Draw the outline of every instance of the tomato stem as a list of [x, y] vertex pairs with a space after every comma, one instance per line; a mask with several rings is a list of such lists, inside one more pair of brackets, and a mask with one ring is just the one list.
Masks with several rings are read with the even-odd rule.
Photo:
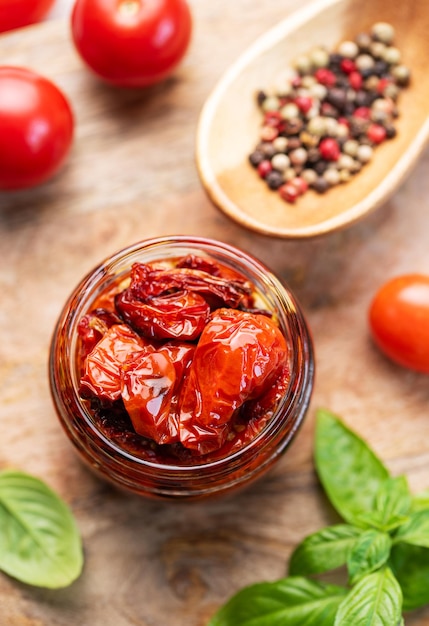
[[141, 5], [140, 0], [124, 0], [119, 3], [118, 9], [121, 16], [126, 17], [132, 17], [137, 14], [139, 10]]

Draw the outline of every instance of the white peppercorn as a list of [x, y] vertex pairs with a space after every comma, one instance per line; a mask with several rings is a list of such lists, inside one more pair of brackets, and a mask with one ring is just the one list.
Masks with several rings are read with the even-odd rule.
[[318, 47], [312, 50], [309, 55], [311, 63], [315, 68], [319, 68], [326, 67], [329, 63], [329, 53], [323, 48]]
[[293, 103], [288, 103], [280, 109], [280, 113], [282, 118], [288, 120], [290, 120], [299, 116], [299, 108]]
[[386, 45], [380, 41], [376, 41], [371, 44], [370, 48], [370, 52], [372, 56], [379, 59], [384, 57], [384, 54], [386, 49]]
[[392, 25], [386, 22], [378, 22], [373, 25], [371, 30], [371, 34], [374, 39], [378, 41], [382, 42], [386, 44], [390, 44], [393, 40], [395, 36], [395, 31]]
[[315, 181], [318, 177], [316, 173], [313, 169], [304, 169], [302, 173], [301, 172], [301, 177], [311, 186]]
[[337, 185], [340, 181], [340, 176], [338, 170], [334, 168], [328, 168], [322, 175], [325, 180], [332, 186]]
[[383, 56], [384, 61], [390, 65], [393, 65], [398, 64], [401, 60], [401, 53], [398, 48], [391, 46], [390, 46], [385, 49]]
[[280, 136], [274, 139], [272, 143], [275, 150], [280, 153], [285, 152], [286, 152], [288, 144], [288, 140], [286, 137]]
[[394, 78], [397, 84], [401, 86], [405, 86], [408, 85], [410, 78], [410, 72], [409, 68], [403, 65], [396, 65], [391, 71]]
[[338, 48], [338, 53], [347, 58], [354, 59], [358, 55], [359, 51], [359, 47], [355, 42], [351, 41], [343, 41]]
[[306, 162], [307, 158], [307, 151], [303, 148], [297, 148], [290, 153], [289, 156], [291, 163], [295, 165], [302, 165]]
[[279, 107], [280, 101], [278, 97], [274, 96], [270, 96], [266, 98], [265, 99], [262, 104], [262, 109], [264, 112], [277, 110]]
[[357, 159], [362, 163], [366, 163], [370, 161], [373, 155], [373, 149], [371, 146], [362, 144], [358, 147], [357, 154]]
[[288, 156], [286, 154], [282, 153], [277, 153], [272, 157], [271, 162], [273, 168], [279, 171], [283, 172], [287, 170], [289, 168], [290, 164], [290, 160]]
[[356, 65], [359, 70], [363, 70], [370, 69], [374, 66], [375, 62], [373, 58], [373, 57], [368, 54], [360, 54], [356, 59]]

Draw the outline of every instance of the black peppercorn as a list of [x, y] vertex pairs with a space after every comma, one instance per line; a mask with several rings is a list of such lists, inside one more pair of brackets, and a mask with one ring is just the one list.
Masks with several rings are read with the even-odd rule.
[[321, 194], [326, 192], [329, 189], [330, 185], [328, 181], [324, 178], [320, 176], [312, 183], [312, 187], [316, 192]]
[[275, 170], [272, 170], [266, 175], [265, 180], [269, 187], [274, 190], [278, 189], [284, 182], [283, 177], [281, 173]]
[[325, 172], [328, 166], [328, 164], [326, 161], [322, 160], [321, 160], [316, 163], [315, 163], [313, 167], [317, 174], [320, 176]]
[[315, 164], [316, 163], [321, 159], [321, 155], [319, 150], [315, 147], [310, 147], [307, 152], [307, 163], [311, 164]]
[[256, 150], [249, 155], [249, 160], [251, 164], [253, 167], [257, 167], [266, 157], [266, 156], [263, 152], [259, 150]]
[[261, 106], [267, 97], [267, 96], [264, 91], [260, 90], [257, 94], [256, 97], [257, 103], [260, 107]]

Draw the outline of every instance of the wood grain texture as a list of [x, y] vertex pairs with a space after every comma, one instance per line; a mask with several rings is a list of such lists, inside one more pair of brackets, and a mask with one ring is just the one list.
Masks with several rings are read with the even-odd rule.
[[[36, 190], [0, 195], [0, 328], [0, 467], [17, 467], [42, 477], [69, 502], [83, 534], [86, 562], [83, 576], [70, 588], [55, 592], [29, 588], [0, 575], [0, 622], [2, 626], [190, 626], [202, 626], [217, 607], [244, 584], [283, 577], [292, 548], [306, 534], [337, 520], [318, 487], [312, 463], [314, 412], [319, 405], [331, 408], [368, 440], [395, 474], [406, 472], [414, 491], [429, 487], [429, 379], [401, 369], [384, 359], [369, 341], [366, 319], [367, 304], [380, 284], [393, 275], [411, 271], [429, 272], [428, 240], [429, 154], [425, 154], [411, 176], [385, 206], [357, 226], [317, 240], [298, 242], [276, 241], [241, 229], [213, 207], [203, 191], [194, 162], [196, 122], [205, 98], [228, 65], [259, 35], [293, 10], [294, 0], [194, 1], [195, 33], [190, 52], [172, 80], [144, 92], [116, 91], [100, 84], [83, 67], [71, 47], [66, 23], [50, 23], [0, 38], [0, 62], [25, 64], [56, 80], [71, 99], [76, 115], [77, 133], [73, 151], [66, 167], [52, 182]], [[307, 314], [316, 346], [317, 378], [311, 410], [296, 442], [270, 475], [245, 492], [228, 499], [184, 506], [149, 502], [122, 494], [95, 478], [81, 464], [60, 427], [51, 402], [47, 380], [47, 358], [52, 328], [66, 297], [85, 273], [113, 252], [142, 238], [166, 234], [196, 234], [218, 238], [248, 250], [273, 268], [292, 286]], [[407, 626], [429, 625], [429, 609], [407, 617]]]

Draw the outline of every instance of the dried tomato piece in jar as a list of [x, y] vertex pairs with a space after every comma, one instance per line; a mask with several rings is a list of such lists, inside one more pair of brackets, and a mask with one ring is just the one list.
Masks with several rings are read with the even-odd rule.
[[200, 294], [210, 303], [212, 309], [224, 306], [235, 308], [239, 306], [252, 306], [252, 286], [250, 282], [236, 274], [236, 278], [230, 277], [224, 278], [202, 270], [183, 267], [160, 268], [137, 263], [132, 266], [132, 279], [129, 289], [133, 296], [139, 300], [146, 301], [151, 298], [177, 291], [185, 291]]
[[171, 444], [179, 441], [179, 415], [178, 406], [181, 389], [192, 360], [195, 346], [184, 343], [166, 344], [156, 351], [139, 354], [135, 358], [128, 360], [122, 369], [122, 384], [121, 393], [125, 408], [137, 433], [153, 440], [158, 444]]
[[204, 454], [218, 449], [225, 441], [232, 427], [232, 420], [235, 413], [246, 401], [261, 396], [272, 386], [285, 364], [287, 356], [287, 347], [285, 338], [273, 320], [263, 315], [252, 314], [234, 309], [219, 309], [214, 314], [202, 334], [196, 348], [189, 376], [184, 387], [180, 415], [180, 440], [184, 446]]
[[95, 346], [112, 325], [121, 323], [121, 319], [112, 311], [101, 308], [97, 308], [81, 318], [78, 325], [78, 332], [80, 339], [81, 353], [81, 357], [85, 357]]
[[110, 327], [86, 358], [84, 362], [84, 372], [80, 382], [80, 390], [83, 396], [95, 396], [103, 400], [114, 401], [120, 398], [121, 392], [121, 369], [123, 364], [134, 352], [141, 352], [145, 349], [154, 349], [130, 328], [124, 324], [118, 324]]
[[145, 337], [154, 338], [158, 340], [169, 339], [194, 340], [198, 338], [208, 321], [210, 314], [209, 306], [203, 297], [198, 294], [183, 291], [158, 297], [155, 297], [142, 301], [134, 297], [130, 288], [117, 295], [115, 301], [116, 307], [124, 321]]

